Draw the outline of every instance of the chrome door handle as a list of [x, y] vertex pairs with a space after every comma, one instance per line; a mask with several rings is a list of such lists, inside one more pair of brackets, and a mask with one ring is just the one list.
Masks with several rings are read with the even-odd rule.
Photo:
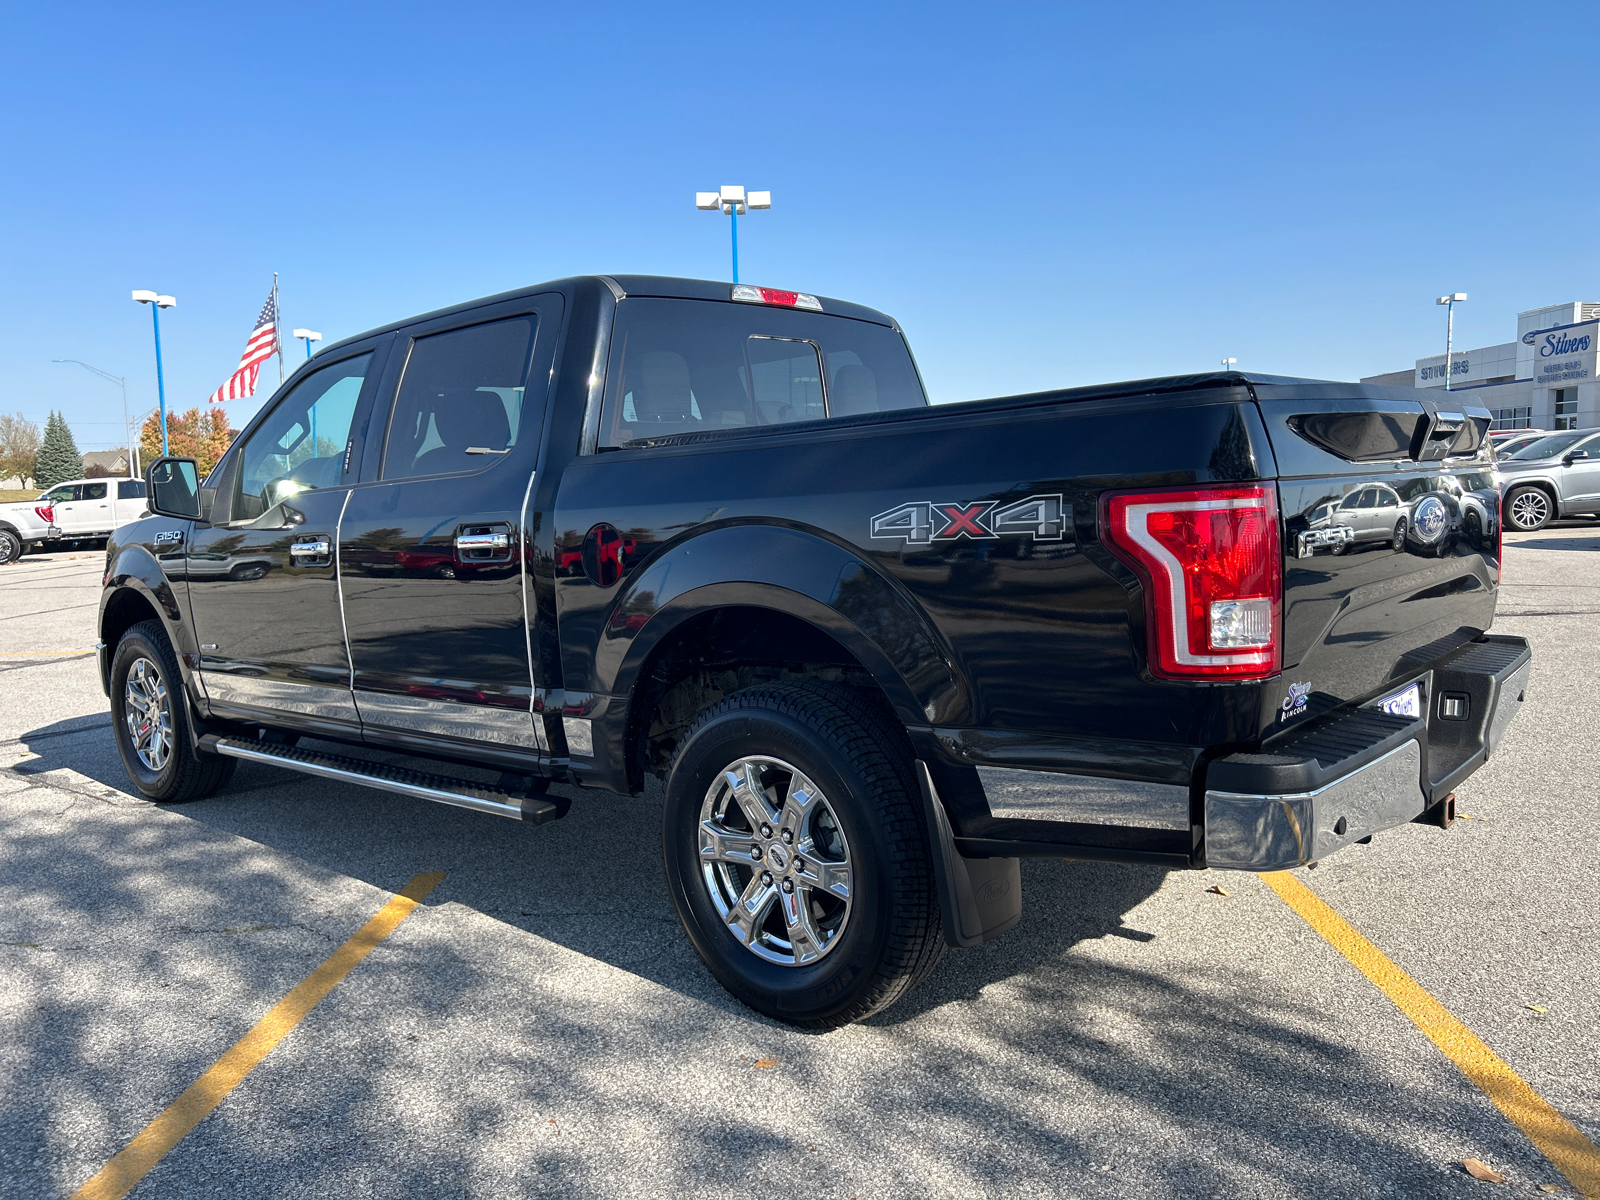
[[326, 536], [315, 540], [292, 543], [289, 548], [291, 559], [318, 558], [327, 558], [331, 556], [332, 548], [330, 540]]
[[508, 534], [504, 532], [458, 534], [455, 539], [455, 546], [458, 551], [507, 551], [510, 547], [510, 539]]

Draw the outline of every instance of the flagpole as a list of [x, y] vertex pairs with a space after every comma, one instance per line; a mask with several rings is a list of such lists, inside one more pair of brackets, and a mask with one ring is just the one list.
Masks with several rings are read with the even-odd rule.
[[284, 379], [281, 330], [282, 328], [281, 309], [278, 290], [278, 273], [274, 272], [273, 298], [274, 302], [275, 336], [280, 382], [280, 386]]

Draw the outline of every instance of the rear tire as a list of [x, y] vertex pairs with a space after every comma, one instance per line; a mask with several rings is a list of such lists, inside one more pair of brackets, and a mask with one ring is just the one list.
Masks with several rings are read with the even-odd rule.
[[885, 710], [839, 684], [786, 682], [753, 687], [727, 697], [697, 717], [679, 744], [668, 771], [663, 833], [665, 867], [671, 900], [696, 952], [719, 982], [741, 1002], [778, 1021], [819, 1032], [861, 1020], [895, 1003], [934, 967], [946, 949], [927, 840], [922, 824], [905, 731]]
[[19, 559], [25, 552], [24, 544], [16, 534], [9, 530], [0, 530], [0, 565], [6, 565]]
[[182, 691], [184, 686], [173, 649], [159, 621], [145, 621], [130, 627], [116, 647], [110, 674], [113, 734], [128, 777], [145, 797], [156, 802], [173, 803], [202, 799], [213, 794], [230, 780], [237, 760], [229, 758], [197, 758], [194, 753], [194, 737]]
[[1504, 519], [1510, 527], [1520, 532], [1532, 532], [1544, 528], [1554, 517], [1554, 508], [1550, 496], [1543, 489], [1533, 485], [1515, 487], [1506, 495]]

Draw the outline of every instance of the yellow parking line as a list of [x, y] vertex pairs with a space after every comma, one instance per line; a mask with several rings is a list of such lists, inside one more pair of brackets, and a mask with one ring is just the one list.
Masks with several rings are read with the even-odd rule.
[[71, 1200], [120, 1200], [206, 1116], [226, 1098], [287, 1034], [373, 949], [392, 932], [445, 877], [444, 873], [419, 873], [369, 921], [267, 1013], [244, 1036], [72, 1196]]
[[1298, 879], [1286, 872], [1262, 873], [1261, 878], [1317, 933], [1355, 965], [1507, 1116], [1588, 1200], [1600, 1200], [1600, 1150], [1440, 1003]]

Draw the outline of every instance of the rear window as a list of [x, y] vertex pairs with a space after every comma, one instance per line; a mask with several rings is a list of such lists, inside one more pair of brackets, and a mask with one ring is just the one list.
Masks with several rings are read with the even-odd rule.
[[726, 302], [635, 298], [618, 305], [599, 445], [616, 448], [637, 440], [684, 433], [794, 422], [926, 406], [926, 398], [902, 335], [892, 329], [866, 321]]

